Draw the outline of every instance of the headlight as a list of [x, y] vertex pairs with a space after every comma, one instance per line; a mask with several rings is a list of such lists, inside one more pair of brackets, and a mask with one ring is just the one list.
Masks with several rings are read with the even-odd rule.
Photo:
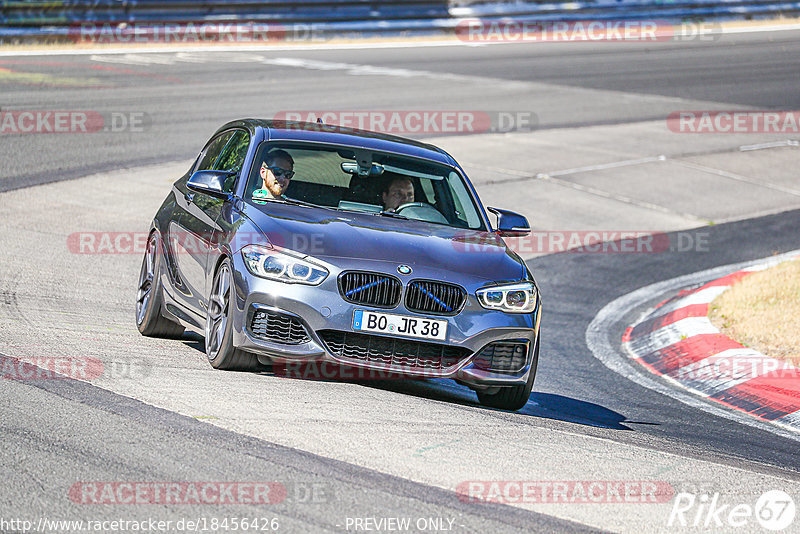
[[530, 282], [524, 282], [511, 285], [500, 286], [481, 289], [475, 293], [480, 303], [484, 308], [514, 313], [530, 313], [536, 308], [538, 296], [537, 290], [534, 284]]
[[298, 283], [312, 285], [319, 285], [329, 274], [325, 268], [281, 252], [258, 245], [249, 245], [242, 248], [242, 256], [249, 271], [257, 276], [288, 283]]

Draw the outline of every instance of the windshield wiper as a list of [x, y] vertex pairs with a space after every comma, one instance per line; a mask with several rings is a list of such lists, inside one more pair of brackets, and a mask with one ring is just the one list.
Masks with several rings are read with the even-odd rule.
[[389, 211], [383, 210], [379, 212], [377, 212], [378, 215], [394, 218], [409, 220], [409, 218], [392, 211]]
[[276, 200], [285, 202], [294, 205], [305, 206], [303, 207], [323, 208], [330, 209], [329, 207], [315, 204], [313, 203], [284, 196]]

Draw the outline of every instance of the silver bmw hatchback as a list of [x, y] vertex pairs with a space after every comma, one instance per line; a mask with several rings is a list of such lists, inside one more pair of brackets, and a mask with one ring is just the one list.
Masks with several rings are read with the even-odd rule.
[[[537, 370], [540, 340], [541, 299], [535, 280], [523, 260], [505, 244], [503, 237], [523, 236], [531, 232], [526, 218], [509, 211], [483, 207], [464, 171], [450, 155], [435, 146], [389, 135], [317, 124], [248, 119], [227, 123], [209, 140], [185, 176], [176, 181], [151, 224], [137, 292], [136, 319], [142, 335], [176, 337], [188, 328], [203, 333], [209, 364], [221, 370], [272, 370], [285, 373], [320, 365], [360, 372], [338, 374], [343, 377], [423, 379], [447, 377], [473, 389], [484, 406], [517, 411], [527, 403]], [[497, 216], [493, 227], [486, 210]]]

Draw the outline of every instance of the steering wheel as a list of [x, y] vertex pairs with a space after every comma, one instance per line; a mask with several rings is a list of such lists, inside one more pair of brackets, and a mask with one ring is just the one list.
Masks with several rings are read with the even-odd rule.
[[423, 221], [440, 223], [444, 224], [448, 224], [447, 219], [438, 210], [428, 203], [422, 202], [409, 202], [396, 207], [395, 212], [409, 218]]

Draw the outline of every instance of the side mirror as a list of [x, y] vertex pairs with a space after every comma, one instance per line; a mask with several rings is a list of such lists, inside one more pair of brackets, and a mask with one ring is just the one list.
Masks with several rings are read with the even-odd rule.
[[202, 170], [194, 173], [187, 182], [187, 188], [193, 191], [203, 193], [216, 198], [227, 199], [231, 196], [223, 190], [223, 185], [225, 180], [236, 174], [235, 172], [207, 170]]
[[530, 234], [531, 229], [527, 220], [524, 216], [511, 211], [499, 209], [491, 207], [486, 208], [497, 216], [497, 233], [502, 237], [520, 237]]

